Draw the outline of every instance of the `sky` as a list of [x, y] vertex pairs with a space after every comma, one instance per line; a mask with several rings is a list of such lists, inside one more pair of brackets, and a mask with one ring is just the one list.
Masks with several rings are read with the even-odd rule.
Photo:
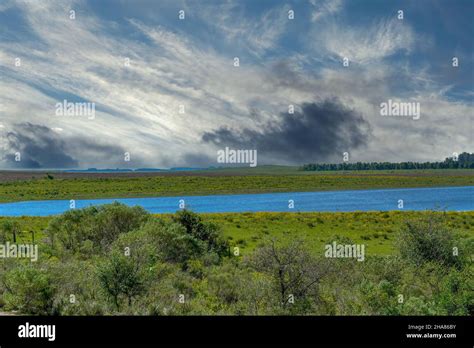
[[[128, 0], [40, 0], [30, 1], [0, 0], [0, 169], [191, 167], [217, 166], [217, 152], [225, 148], [257, 150], [259, 164], [298, 165], [317, 162], [341, 163], [345, 152], [350, 162], [439, 161], [456, 153], [474, 152], [473, 127], [474, 67], [474, 1], [448, 1], [296, 0], [292, 1], [262, 0], [182, 0], [160, 1]], [[420, 106], [419, 116], [381, 116], [381, 104], [390, 102]], [[94, 105], [93, 113], [61, 112], [58, 105]]]

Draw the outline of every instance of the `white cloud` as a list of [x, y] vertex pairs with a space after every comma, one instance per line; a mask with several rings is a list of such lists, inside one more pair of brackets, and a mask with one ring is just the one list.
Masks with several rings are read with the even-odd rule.
[[415, 37], [413, 31], [409, 25], [396, 19], [386, 19], [369, 26], [359, 27], [344, 27], [339, 24], [331, 23], [322, 33], [318, 32], [313, 33], [316, 39], [315, 50], [319, 50], [322, 46], [327, 52], [340, 58], [348, 57], [350, 61], [365, 64], [388, 57], [400, 51], [410, 53], [415, 43]]
[[[221, 124], [238, 125], [249, 116], [249, 106], [259, 93], [265, 98], [272, 93], [272, 86], [264, 84], [262, 71], [243, 59], [239, 68], [234, 68], [232, 58], [220, 55], [209, 48], [203, 50], [185, 37], [161, 27], [149, 27], [136, 20], [130, 21], [136, 28], [152, 39], [153, 46], [108, 36], [104, 25], [81, 9], [81, 2], [57, 2], [23, 4], [23, 12], [32, 29], [43, 40], [36, 46], [0, 42], [0, 54], [12, 63], [6, 66], [9, 81], [2, 85], [1, 103], [6, 105], [6, 120], [11, 124], [25, 121], [48, 125], [52, 128], [62, 128], [78, 137], [95, 137], [98, 141], [111, 144], [117, 141], [126, 149], [140, 153], [158, 165], [170, 157], [175, 157], [179, 162], [179, 156], [193, 151], [203, 131]], [[93, 121], [78, 118], [59, 118], [54, 115], [54, 105], [61, 100], [47, 94], [48, 90], [75, 95], [87, 101], [97, 103], [97, 115]], [[22, 67], [13, 67], [13, 58], [17, 56], [22, 57]], [[69, 8], [77, 8], [76, 20], [69, 20]], [[83, 165], [88, 165], [95, 160], [79, 155]], [[124, 67], [124, 57], [131, 57], [130, 67]], [[182, 115], [178, 112], [180, 104], [185, 106], [186, 114]]]
[[252, 13], [241, 13], [238, 2], [229, 1], [223, 3], [216, 8], [215, 3], [211, 6], [207, 5], [203, 2], [202, 6], [197, 8], [197, 11], [200, 16], [207, 24], [216, 28], [225, 38], [228, 43], [235, 46], [244, 48], [258, 57], [262, 56], [269, 50], [276, 48], [281, 37], [286, 30], [289, 19], [288, 16], [289, 6], [277, 6], [259, 15]]
[[313, 11], [310, 19], [314, 22], [327, 18], [339, 12], [343, 8], [343, 4], [342, 0], [310, 0], [310, 3], [313, 7]]
[[[148, 166], [185, 165], [185, 155], [197, 152], [214, 157], [215, 151], [210, 144], [201, 144], [202, 133], [222, 126], [257, 129], [264, 123], [274, 119], [290, 105], [338, 96], [345, 104], [361, 112], [374, 128], [374, 139], [367, 149], [353, 152], [361, 160], [381, 160], [438, 159], [469, 143], [469, 120], [466, 115], [472, 114], [472, 104], [449, 101], [425, 70], [412, 72], [408, 67], [387, 65], [383, 59], [400, 51], [411, 52], [415, 42], [413, 30], [406, 24], [393, 20], [385, 20], [368, 27], [346, 27], [329, 23], [319, 33], [311, 33], [318, 53], [294, 52], [264, 60], [260, 57], [277, 46], [287, 22], [287, 12], [284, 7], [277, 7], [261, 16], [243, 18], [235, 5], [225, 5], [223, 12], [208, 20], [210, 25], [219, 28], [230, 43], [235, 43], [242, 52], [250, 51], [254, 59], [242, 56], [240, 68], [233, 67], [233, 56], [209, 46], [202, 46], [188, 33], [146, 23], [137, 19], [129, 20], [133, 28], [150, 39], [151, 44], [108, 34], [109, 23], [99, 20], [77, 1], [19, 2], [29, 26], [41, 40], [14, 43], [0, 42], [0, 68], [5, 74], [0, 85], [1, 122], [7, 130], [17, 123], [27, 122], [43, 125], [60, 132], [57, 137], [92, 139], [102, 145], [119, 145], [132, 154], [132, 158], [145, 158]], [[402, 97], [392, 83], [402, 78], [412, 98], [421, 102], [423, 115], [419, 123], [402, 124], [398, 121], [380, 119], [377, 107], [382, 99]], [[54, 116], [55, 106], [64, 93], [97, 103], [95, 120]], [[99, 165], [93, 151], [78, 148], [74, 154], [81, 166], [112, 166], [117, 164], [117, 158], [102, 158]], [[327, 54], [347, 58], [367, 66], [347, 69], [332, 66]], [[424, 127], [437, 134], [436, 143], [423, 142], [419, 137]], [[320, 6], [318, 12], [335, 13], [335, 8]], [[76, 20], [69, 20], [69, 8], [76, 8]], [[14, 57], [22, 57], [22, 67], [14, 67]], [[179, 114], [179, 105], [185, 106], [185, 114]], [[124, 65], [126, 56], [130, 58], [130, 67]]]
[[2, 0], [2, 3], [0, 3], [0, 12], [2, 12], [10, 8], [14, 5], [14, 1], [12, 0]]

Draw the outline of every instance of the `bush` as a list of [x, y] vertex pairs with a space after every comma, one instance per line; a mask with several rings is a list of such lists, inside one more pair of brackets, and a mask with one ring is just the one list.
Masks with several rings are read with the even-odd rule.
[[150, 222], [142, 228], [145, 230], [153, 233], [155, 242], [156, 243], [161, 260], [167, 262], [180, 263], [184, 264], [187, 260], [200, 257], [206, 250], [207, 246], [205, 242], [196, 238], [192, 235], [187, 233], [185, 228], [181, 225], [176, 223], [165, 224], [161, 224], [154, 222]]
[[442, 281], [440, 285], [441, 289], [440, 293], [436, 297], [436, 299], [439, 307], [445, 311], [441, 314], [448, 315], [457, 315], [474, 316], [474, 277], [471, 269], [467, 268], [460, 271], [453, 269]]
[[129, 207], [120, 203], [116, 202], [112, 204], [100, 206], [94, 220], [93, 229], [93, 241], [98, 244], [104, 249], [107, 249], [110, 245], [121, 233], [125, 233], [137, 229], [148, 219], [149, 215], [143, 208], [139, 206]]
[[21, 228], [19, 223], [15, 220], [4, 220], [0, 228], [0, 243], [4, 243], [8, 241], [15, 241], [18, 236], [21, 232]]
[[460, 257], [455, 255], [453, 251], [455, 246], [459, 246], [459, 242], [455, 238], [451, 230], [445, 227], [441, 217], [432, 214], [425, 219], [406, 222], [398, 237], [397, 243], [402, 257], [418, 266], [426, 262], [436, 262], [448, 267], [453, 266], [460, 267], [462, 263]]
[[29, 265], [23, 265], [10, 271], [5, 274], [4, 283], [5, 290], [4, 299], [7, 310], [18, 310], [22, 313], [36, 315], [51, 315], [54, 290], [50, 284], [51, 280], [47, 272]]
[[90, 250], [90, 242], [92, 242], [94, 247], [97, 251], [104, 251], [108, 250], [113, 241], [121, 234], [138, 228], [148, 219], [149, 215], [142, 207], [129, 207], [116, 201], [115, 203], [101, 206], [70, 210], [53, 219], [48, 226], [47, 231], [52, 244], [59, 242], [61, 249], [75, 253], [83, 249]]
[[[263, 247], [256, 250], [246, 261], [249, 267], [268, 276], [273, 283], [274, 297], [275, 302], [278, 303], [282, 313], [295, 311], [300, 314], [309, 310], [310, 301], [318, 298], [318, 285], [324, 275], [328, 273], [328, 267], [327, 260], [316, 259], [312, 257], [304, 246], [302, 241], [293, 241], [286, 245], [279, 245], [275, 240], [271, 240], [268, 244]], [[298, 299], [293, 303], [289, 300], [293, 298]]]
[[93, 258], [92, 260], [84, 261], [73, 259], [66, 261], [55, 262], [51, 263], [51, 280], [55, 285], [55, 291], [53, 305], [53, 312], [62, 315], [103, 315], [108, 313], [108, 304], [101, 292], [100, 285], [95, 274], [97, 258]]
[[180, 210], [172, 217], [173, 221], [178, 223], [183, 226], [188, 234], [199, 240], [206, 242], [208, 251], [216, 252], [221, 257], [230, 255], [228, 242], [222, 238], [220, 230], [218, 226], [212, 223], [204, 223], [199, 215], [188, 210]]
[[149, 266], [158, 261], [179, 264], [185, 269], [195, 260], [199, 259], [205, 266], [219, 263], [223, 256], [228, 255], [229, 251], [227, 242], [222, 239], [220, 231], [214, 224], [206, 224], [201, 221], [200, 217], [193, 213], [186, 211], [176, 214], [170, 222], [155, 218], [151, 218], [138, 229], [121, 235], [113, 244], [113, 250], [119, 253], [123, 253], [125, 248], [129, 248], [131, 257], [140, 259], [138, 262], [143, 266]]
[[143, 277], [138, 266], [132, 258], [115, 253], [113, 253], [108, 260], [98, 266], [98, 278], [101, 286], [105, 293], [113, 302], [118, 311], [120, 308], [120, 301], [121, 297], [127, 298], [129, 307], [130, 306], [134, 297], [139, 295], [144, 291], [143, 282]]
[[384, 279], [378, 282], [376, 282], [366, 279], [362, 279], [362, 282], [356, 286], [357, 291], [360, 292], [363, 306], [361, 314], [370, 315], [399, 315], [400, 306], [397, 302], [397, 295], [396, 284]]

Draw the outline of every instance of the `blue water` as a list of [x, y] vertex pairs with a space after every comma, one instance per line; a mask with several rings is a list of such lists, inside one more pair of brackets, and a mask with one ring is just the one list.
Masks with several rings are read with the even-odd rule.
[[[119, 201], [130, 206], [139, 205], [153, 213], [173, 213], [180, 209], [180, 200], [184, 200], [186, 208], [199, 212], [248, 212], [267, 211], [280, 212], [303, 211], [307, 212], [311, 211], [334, 212], [402, 210], [398, 208], [398, 201], [403, 200], [403, 210], [430, 210], [463, 211], [474, 210], [474, 186], [467, 186], [463, 187], [448, 187], [426, 188], [370, 190], [331, 191], [323, 192], [301, 192], [258, 194], [170, 197], [76, 200], [76, 208], [80, 208]], [[23, 215], [36, 216], [43, 216], [59, 214], [69, 209], [69, 200], [50, 200], [48, 201], [31, 201], [0, 204], [0, 216], [19, 216]], [[294, 200], [294, 209], [288, 208], [289, 200]]]

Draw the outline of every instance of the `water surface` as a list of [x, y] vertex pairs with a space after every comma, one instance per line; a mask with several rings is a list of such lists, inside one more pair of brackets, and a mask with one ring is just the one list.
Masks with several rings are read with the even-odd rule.
[[[324, 212], [379, 211], [399, 210], [399, 200], [403, 200], [403, 210], [428, 210], [439, 209], [449, 211], [463, 211], [474, 210], [474, 186], [465, 186], [463, 187], [443, 187], [396, 189], [331, 191], [319, 192], [301, 192], [254, 194], [167, 197], [135, 198], [99, 199], [76, 200], [76, 208], [82, 208], [87, 206], [104, 204], [118, 201], [130, 206], [140, 205], [152, 213], [173, 213], [180, 209], [180, 200], [184, 200], [186, 207], [194, 211], [203, 213], [224, 212], [257, 212], [261, 211], [280, 212], [300, 211], [305, 212], [317, 211]], [[69, 209], [70, 204], [69, 200], [49, 200], [47, 201], [31, 201], [0, 204], [0, 216], [44, 216], [60, 214]], [[289, 208], [289, 200], [294, 201], [294, 208]]]

